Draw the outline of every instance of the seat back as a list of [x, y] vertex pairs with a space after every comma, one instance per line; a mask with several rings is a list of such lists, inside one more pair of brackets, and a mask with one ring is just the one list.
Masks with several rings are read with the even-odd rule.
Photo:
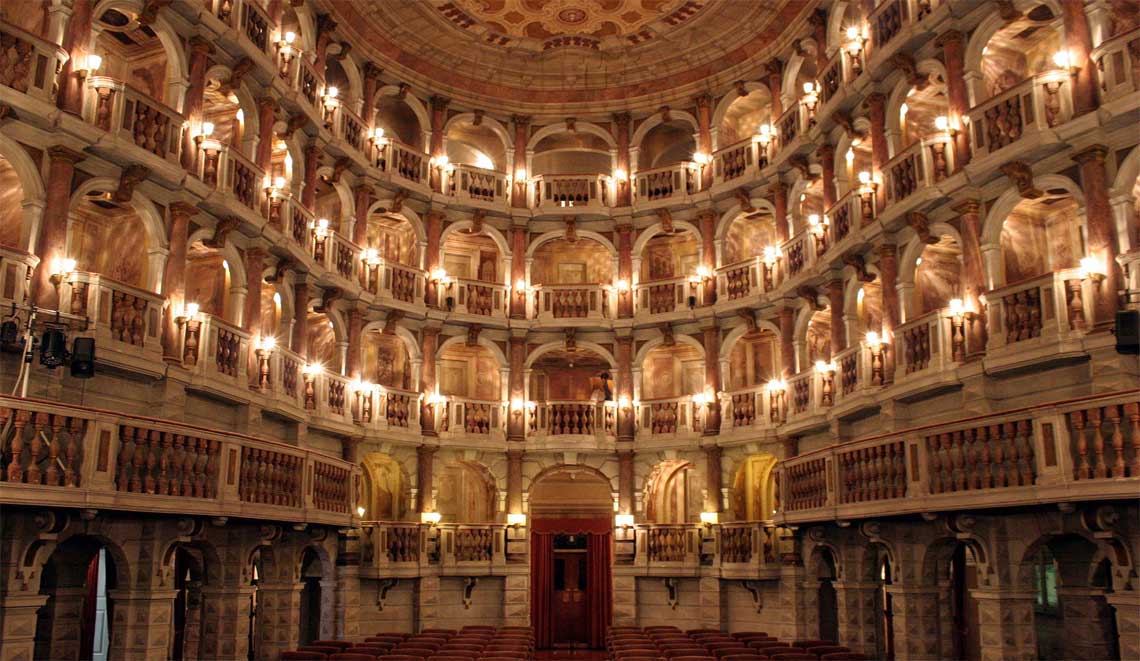
[[325, 661], [327, 657], [326, 653], [309, 651], [286, 651], [281, 653], [280, 659], [283, 661]]

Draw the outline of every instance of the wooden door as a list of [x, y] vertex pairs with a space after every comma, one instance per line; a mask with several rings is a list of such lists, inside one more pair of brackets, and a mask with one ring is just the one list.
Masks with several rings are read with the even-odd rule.
[[552, 618], [554, 629], [552, 638], [554, 643], [576, 642], [589, 644], [589, 633], [587, 615], [586, 582], [587, 578], [587, 554], [583, 551], [554, 551], [554, 583], [552, 611]]

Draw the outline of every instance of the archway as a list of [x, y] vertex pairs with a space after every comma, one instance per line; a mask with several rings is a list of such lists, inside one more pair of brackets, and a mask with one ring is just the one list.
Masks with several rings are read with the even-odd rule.
[[174, 549], [173, 578], [173, 586], [176, 592], [173, 611], [173, 636], [170, 658], [174, 661], [199, 658], [205, 605], [202, 592], [203, 585], [207, 580], [204, 561], [197, 549], [180, 544]]
[[649, 130], [637, 146], [638, 156], [638, 171], [640, 172], [691, 160], [697, 148], [693, 127], [686, 121], [675, 119], [661, 122]]
[[145, 289], [153, 289], [158, 281], [158, 265], [151, 263], [151, 245], [153, 238], [149, 236], [148, 225], [132, 204], [115, 201], [111, 193], [104, 191], [90, 191], [75, 203], [71, 211], [69, 220], [68, 255], [76, 260], [76, 271], [96, 273], [128, 285]]
[[321, 365], [323, 369], [339, 374], [341, 370], [341, 352], [334, 322], [330, 315], [310, 310], [305, 321], [305, 332], [307, 336], [307, 359], [309, 363]]
[[984, 23], [976, 32], [967, 53], [967, 81], [972, 84], [972, 101], [975, 107], [1005, 92], [1037, 74], [1057, 68], [1052, 56], [1063, 48], [1063, 22], [1048, 4], [1016, 3], [1024, 10], [1016, 20], [1009, 22]]
[[758, 208], [751, 212], [738, 214], [730, 223], [725, 233], [723, 241], [721, 264], [723, 266], [740, 263], [764, 254], [765, 248], [778, 245], [777, 229], [773, 215], [768, 208]]
[[539, 650], [555, 643], [579, 643], [594, 648], [603, 648], [612, 608], [611, 549], [613, 499], [610, 481], [593, 469], [579, 465], [560, 465], [540, 474], [531, 485], [528, 498], [532, 521], [531, 548], [531, 618]]
[[839, 626], [838, 597], [834, 583], [839, 579], [836, 559], [831, 549], [827, 547], [820, 547], [816, 552], [813, 572], [808, 575], [817, 581], [816, 593], [819, 639], [833, 642], [839, 640]]
[[867, 546], [864, 557], [866, 568], [870, 573], [871, 582], [874, 586], [874, 606], [876, 658], [888, 661], [895, 659], [893, 609], [893, 597], [890, 586], [894, 583], [894, 569], [888, 549], [882, 543], [872, 543]]
[[322, 581], [324, 577], [322, 561], [319, 555], [313, 548], [309, 547], [302, 551], [300, 569], [300, 578], [302, 585], [300, 597], [299, 627], [300, 627], [299, 641], [301, 645], [307, 645], [321, 638], [322, 603], [323, 593]]
[[702, 509], [702, 495], [695, 464], [683, 459], [669, 459], [658, 464], [646, 480], [644, 495], [646, 521], [650, 523], [667, 524], [682, 524], [696, 518], [694, 515]]
[[393, 458], [386, 454], [373, 452], [366, 455], [362, 463], [362, 486], [363, 496], [361, 500], [365, 509], [362, 519], [369, 521], [400, 521], [404, 519], [409, 502], [406, 492], [406, 482], [403, 470]]
[[363, 355], [362, 360], [362, 380], [385, 387], [410, 391], [414, 382], [413, 366], [405, 341], [395, 334], [385, 333], [380, 327], [364, 331], [361, 343]]
[[1077, 266], [1080, 259], [1085, 253], [1079, 204], [1072, 194], [1062, 188], [1050, 188], [1039, 198], [1021, 200], [1005, 218], [1000, 228], [1001, 269], [993, 275], [996, 286], [1018, 282]]
[[490, 125], [490, 121], [485, 118], [477, 123], [474, 115], [467, 117], [458, 117], [449, 122], [445, 130], [445, 141], [446, 155], [450, 163], [466, 165], [471, 167], [505, 173], [509, 164], [507, 158], [507, 145], [499, 131]]
[[[233, 324], [238, 324], [240, 309], [234, 290], [235, 286], [244, 288], [246, 282], [231, 271], [231, 265], [220, 250], [207, 246], [200, 240], [190, 246], [187, 254], [186, 277], [186, 301], [198, 303], [200, 311]], [[271, 288], [262, 288], [262, 295], [267, 291], [273, 294]]]
[[722, 149], [759, 133], [761, 126], [771, 126], [776, 121], [772, 114], [771, 94], [766, 86], [753, 84], [745, 96], [738, 96], [728, 105], [718, 126], [718, 149]]
[[494, 522], [496, 518], [496, 492], [494, 480], [485, 467], [472, 461], [456, 460], [445, 465], [441, 471], [442, 479], [439, 484], [436, 507], [444, 522], [469, 524]]
[[736, 472], [733, 483], [732, 500], [735, 519], [742, 521], [769, 521], [775, 513], [777, 502], [776, 484], [772, 471], [777, 462], [777, 458], [768, 452], [749, 456], [742, 461]]
[[950, 299], [962, 298], [962, 254], [960, 245], [952, 235], [947, 234], [940, 237], [937, 243], [925, 245], [916, 261], [914, 275], [914, 288], [910, 309], [914, 311], [910, 318], [917, 318], [929, 313], [949, 306]]
[[15, 248], [20, 248], [26, 244], [24, 221], [25, 213], [23, 207], [25, 195], [18, 173], [12, 163], [0, 154], [0, 246], [7, 246]]
[[612, 146], [605, 138], [592, 132], [584, 131], [552, 130], [549, 134], [532, 143], [528, 149], [534, 153], [530, 158], [530, 176], [561, 174], [610, 174], [613, 166]]
[[116, 557], [101, 540], [87, 536], [74, 536], [61, 543], [46, 561], [40, 581], [40, 594], [48, 597], [37, 618], [34, 655], [36, 659], [90, 659], [96, 661], [106, 661], [110, 658], [111, 629], [114, 618], [114, 604], [110, 594], [116, 586], [125, 567], [119, 567]]

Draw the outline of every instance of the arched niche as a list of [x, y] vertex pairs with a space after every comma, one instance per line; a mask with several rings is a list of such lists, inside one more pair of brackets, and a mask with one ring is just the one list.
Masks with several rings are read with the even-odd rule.
[[415, 378], [412, 360], [404, 340], [397, 335], [385, 333], [379, 328], [371, 328], [362, 333], [362, 380], [386, 387], [409, 391], [413, 389]]
[[1083, 224], [1082, 211], [1076, 199], [1065, 189], [1048, 189], [1043, 197], [1032, 200], [1021, 200], [1005, 218], [1000, 229], [1001, 284], [1018, 282], [1064, 269], [1078, 266], [1080, 258], [1084, 256]]
[[612, 358], [579, 344], [575, 349], [549, 348], [529, 361], [529, 399], [536, 402], [555, 401], [566, 401], [579, 402], [612, 400], [614, 387], [612, 377], [614, 373]]
[[406, 266], [419, 267], [418, 252], [418, 240], [414, 226], [403, 216], [391, 213], [375, 211], [368, 215], [366, 247], [376, 250], [378, 255], [387, 261]]
[[913, 145], [947, 135], [946, 130], [937, 128], [938, 117], [949, 118], [950, 110], [944, 69], [941, 64], [934, 61], [924, 61], [917, 70], [926, 76], [926, 84], [921, 88], [909, 85], [906, 81], [902, 81], [891, 96], [887, 120], [887, 133], [890, 141], [893, 155], [899, 154]]
[[570, 241], [564, 238], [556, 238], [543, 242], [535, 248], [529, 259], [530, 265], [530, 281], [533, 285], [582, 284], [607, 284], [613, 282], [615, 275], [615, 256], [609, 247], [594, 239], [579, 236], [576, 240]]
[[258, 136], [257, 124], [259, 117], [256, 103], [243, 86], [232, 90], [228, 84], [232, 71], [225, 67], [218, 66], [207, 71], [201, 114], [202, 121], [213, 123], [214, 129], [211, 137], [223, 145], [232, 148], [247, 158], [253, 159]]
[[154, 229], [162, 225], [153, 209], [142, 206], [150, 202], [134, 199], [124, 204], [112, 199], [110, 188], [95, 187], [78, 193], [73, 202], [69, 217], [68, 255], [75, 260], [77, 271], [98, 273], [125, 284], [153, 291], [158, 289], [164, 257], [159, 253], [161, 237]]
[[738, 338], [727, 355], [728, 367], [726, 383], [728, 390], [740, 390], [764, 384], [771, 380], [779, 377], [781, 372], [780, 359], [780, 338], [771, 329], [759, 327], [754, 330], [747, 332]]
[[141, 25], [137, 19], [142, 3], [102, 3], [96, 6], [93, 26], [94, 36], [93, 52], [103, 58], [97, 74], [124, 83], [146, 95], [151, 100], [176, 110], [181, 111], [187, 75], [184, 62], [181, 38], [161, 16], [148, 25]]
[[818, 361], [831, 362], [831, 311], [829, 306], [823, 309], [810, 312], [803, 337], [804, 350], [801, 355], [807, 357], [806, 363], [801, 359], [801, 366], [812, 367]]
[[860, 339], [870, 332], [882, 335], [882, 330], [884, 303], [881, 276], [869, 282], [852, 281], [850, 286], [854, 295], [848, 301], [848, 312], [852, 317], [851, 330], [854, 334], [853, 338]]
[[[236, 262], [221, 250], [207, 246], [202, 240], [191, 242], [187, 252], [186, 275], [186, 300], [197, 303], [201, 312], [206, 313], [235, 325], [240, 323], [241, 305], [242, 298], [236, 295], [235, 289], [240, 289], [244, 293], [246, 282], [242, 273], [234, 273], [232, 266]], [[270, 289], [262, 287], [264, 292]]]
[[690, 276], [696, 273], [700, 260], [701, 241], [699, 235], [687, 228], [680, 228], [672, 233], [660, 231], [656, 232], [642, 244], [640, 252], [635, 252], [636, 257], [640, 260], [640, 269], [639, 278], [640, 282], [650, 282]]
[[936, 243], [923, 245], [920, 255], [916, 258], [913, 276], [913, 289], [910, 307], [914, 318], [949, 306], [950, 299], [962, 298], [962, 248], [953, 234], [943, 234]]
[[[39, 610], [35, 625], [34, 657], [47, 659], [92, 658], [98, 653], [104, 658], [110, 658], [113, 636], [122, 636], [115, 625], [117, 608], [122, 608], [112, 596], [116, 590], [129, 584], [129, 569], [122, 549], [102, 536], [76, 535], [60, 542], [46, 559], [39, 582], [39, 594], [47, 598]], [[76, 602], [88, 605], [83, 608], [76, 608]]]
[[768, 452], [746, 456], [740, 463], [733, 477], [732, 497], [733, 513], [738, 521], [767, 521], [772, 519], [777, 508], [777, 497], [775, 481], [772, 471], [777, 462], [777, 458]]
[[484, 117], [476, 123], [476, 116], [464, 113], [449, 120], [444, 129], [444, 138], [446, 154], [450, 162], [500, 172], [507, 172], [509, 166], [508, 151], [511, 151], [509, 138], [505, 128], [495, 120]]
[[365, 509], [362, 519], [370, 521], [403, 521], [406, 517], [410, 500], [408, 494], [408, 480], [400, 464], [388, 454], [376, 452], [365, 454], [362, 464], [362, 483], [363, 495], [361, 502]]
[[719, 117], [714, 113], [714, 121], [717, 127], [717, 138], [718, 148], [723, 148], [749, 138], [759, 133], [761, 126], [774, 124], [777, 118], [772, 115], [772, 101], [770, 92], [766, 85], [755, 83], [744, 85], [748, 95], [742, 96], [735, 92], [731, 93], [735, 96], [722, 110], [718, 108]]
[[750, 212], [742, 212], [729, 222], [724, 234], [721, 250], [721, 265], [735, 264], [763, 255], [765, 247], [778, 245], [778, 236], [774, 215], [768, 205], [763, 205]]
[[503, 364], [490, 349], [480, 344], [470, 345], [464, 342], [454, 342], [442, 347], [437, 362], [437, 372], [440, 394], [451, 397], [498, 402], [503, 398]]
[[1039, 73], [1056, 69], [1053, 56], [1064, 47], [1063, 23], [1059, 6], [1053, 2], [1015, 2], [1015, 7], [1023, 13], [1015, 20], [1006, 23], [996, 12], [984, 19], [972, 35], [966, 50], [966, 75], [970, 90], [972, 106], [977, 106], [994, 97], [1003, 93]]
[[556, 518], [586, 516], [612, 516], [614, 509], [614, 489], [609, 479], [593, 468], [583, 465], [570, 465], [562, 464], [551, 467], [534, 477], [527, 491], [528, 508], [532, 518]]
[[661, 344], [649, 349], [635, 366], [635, 371], [639, 371], [641, 379], [638, 399], [645, 401], [672, 399], [705, 392], [705, 363], [703, 350], [694, 342], [679, 341], [670, 346]]
[[694, 126], [682, 118], [675, 118], [658, 123], [648, 130], [637, 145], [637, 163], [638, 171], [643, 171], [691, 160], [697, 149]]
[[308, 351], [307, 358], [309, 363], [321, 364], [325, 370], [339, 374], [342, 366], [341, 351], [336, 325], [330, 315], [310, 310], [305, 319], [305, 329]]
[[21, 249], [30, 246], [30, 226], [27, 222], [24, 203], [27, 196], [22, 184], [20, 175], [11, 161], [0, 153], [0, 245]]
[[444, 269], [450, 277], [492, 283], [504, 282], [509, 270], [504, 249], [505, 243], [500, 235], [494, 235], [492, 230], [486, 227], [478, 233], [472, 231], [473, 227], [469, 225], [462, 227], [449, 227], [449, 231], [444, 232], [441, 243], [441, 260]]
[[426, 150], [431, 124], [425, 107], [413, 96], [395, 86], [387, 86], [379, 90], [374, 100], [374, 113], [373, 126], [384, 129], [385, 135], [417, 150]]
[[473, 461], [455, 460], [444, 464], [441, 470], [436, 499], [436, 509], [441, 515], [443, 521], [451, 523], [487, 523], [494, 522], [496, 518], [496, 492], [494, 479], [486, 467]]
[[537, 133], [528, 151], [529, 175], [564, 174], [608, 174], [612, 172], [614, 160], [613, 145], [598, 133], [579, 130], [573, 131], [559, 130], [540, 137]]
[[667, 459], [656, 465], [645, 482], [644, 497], [645, 520], [650, 523], [667, 524], [679, 524], [694, 520], [703, 507], [702, 486], [696, 466], [685, 459]]

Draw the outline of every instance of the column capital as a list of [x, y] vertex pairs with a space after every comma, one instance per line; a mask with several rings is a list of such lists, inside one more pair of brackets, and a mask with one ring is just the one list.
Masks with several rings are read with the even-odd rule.
[[769, 185], [769, 192], [776, 195], [782, 195], [786, 194], [788, 190], [788, 186], [780, 179], [777, 179]]
[[169, 204], [168, 209], [172, 218], [179, 219], [188, 219], [193, 217], [198, 214], [200, 210], [194, 205], [188, 202], [182, 201], [176, 201]]
[[192, 54], [197, 55], [205, 55], [215, 53], [214, 45], [200, 35], [194, 35], [189, 40], [190, 49]]
[[[525, 126], [529, 126], [532, 120], [532, 116], [519, 114], [515, 114], [511, 116], [511, 121], [518, 127]], [[521, 147], [516, 144], [516, 151]], [[523, 146], [524, 150], [525, 146]]]
[[258, 98], [257, 103], [260, 110], [276, 110], [277, 104], [275, 97], [267, 95]]
[[618, 112], [612, 114], [612, 119], [614, 123], [619, 125], [623, 124], [628, 125], [632, 120], [632, 116], [630, 112], [626, 111]]
[[1085, 148], [1075, 153], [1071, 156], [1072, 160], [1082, 165], [1092, 161], [1103, 163], [1106, 159], [1109, 149], [1104, 145], [1096, 144]]
[[430, 107], [434, 110], [442, 111], [446, 109], [451, 102], [451, 98], [440, 95], [432, 95], [429, 99]]
[[950, 45], [955, 44], [961, 45], [965, 41], [965, 36], [961, 31], [952, 29], [939, 35], [935, 40], [935, 45], [941, 48], [945, 48]]
[[977, 215], [981, 213], [982, 205], [981, 201], [974, 199], [968, 199], [956, 203], [951, 206], [951, 209], [962, 215]]
[[321, 147], [317, 142], [313, 141], [308, 143], [307, 143], [304, 149], [306, 156], [312, 155], [317, 158], [321, 152]]
[[71, 163], [73, 165], [84, 160], [87, 156], [83, 153], [62, 145], [56, 145], [48, 148], [48, 153], [53, 162], [57, 160]]
[[823, 143], [817, 150], [817, 156], [822, 161], [829, 161], [833, 160], [836, 152], [836, 146], [829, 143]]
[[692, 97], [693, 102], [698, 108], [711, 106], [713, 99], [712, 95], [706, 92]]
[[258, 259], [264, 259], [270, 255], [269, 251], [261, 245], [257, 245], [246, 248], [244, 251], [245, 260]]
[[876, 91], [869, 94], [866, 98], [866, 106], [873, 112], [881, 112], [885, 110], [886, 103], [888, 99], [887, 95], [882, 92]]
[[374, 82], [378, 82], [384, 71], [381, 67], [369, 61], [364, 64], [362, 72], [363, 78], [366, 82], [370, 81]]

